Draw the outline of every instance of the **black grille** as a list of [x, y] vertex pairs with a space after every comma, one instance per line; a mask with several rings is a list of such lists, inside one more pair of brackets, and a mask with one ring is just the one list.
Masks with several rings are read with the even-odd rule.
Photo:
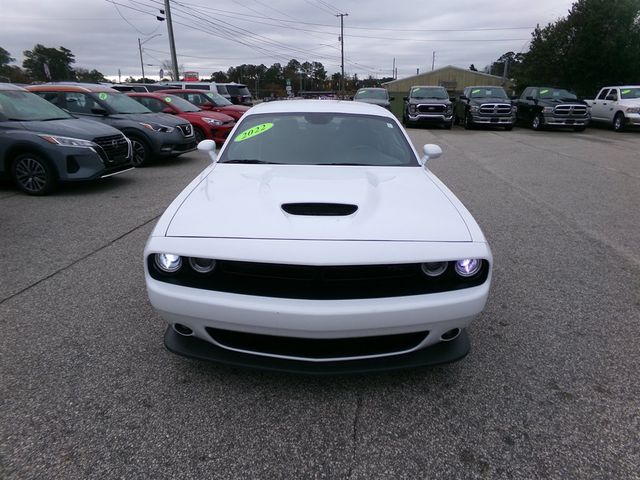
[[286, 204], [282, 204], [282, 209], [286, 212], [293, 215], [310, 216], [345, 216], [350, 215], [356, 212], [358, 208], [357, 205], [345, 204], [321, 203], [288, 203]]
[[105, 163], [109, 165], [122, 163], [128, 160], [129, 145], [127, 141], [123, 135], [114, 135], [112, 136], [98, 137], [93, 140], [100, 148], [97, 149], [98, 153]]
[[210, 328], [206, 328], [209, 335], [217, 342], [222, 345], [230, 348], [252, 352], [293, 357], [316, 359], [342, 358], [388, 354], [410, 350], [418, 346], [427, 336], [429, 332], [420, 332], [405, 334], [350, 338], [328, 339], [314, 339], [295, 337], [284, 337], [240, 332]]
[[157, 280], [188, 287], [224, 292], [258, 296], [282, 298], [327, 300], [377, 298], [419, 295], [464, 289], [482, 284], [488, 276], [488, 262], [484, 261], [480, 273], [470, 279], [464, 279], [455, 274], [453, 262], [449, 262], [446, 272], [437, 278], [426, 277], [421, 270], [420, 264], [367, 265], [357, 266], [317, 266], [261, 263], [219, 260], [213, 273], [206, 275], [198, 274], [189, 267], [187, 261], [183, 261], [183, 266], [177, 274], [167, 275], [158, 271], [151, 254], [147, 259], [150, 275]]
[[433, 105], [419, 105], [417, 110], [421, 113], [441, 113], [445, 112], [446, 108], [446, 105], [442, 104], [437, 104]]
[[587, 107], [583, 105], [557, 105], [554, 110], [554, 114], [558, 116], [573, 117], [585, 117], [587, 114]]
[[511, 115], [512, 106], [509, 104], [483, 104], [480, 108], [480, 113], [484, 115]]
[[183, 125], [178, 125], [177, 127], [185, 137], [188, 137], [193, 136], [193, 128], [191, 124], [181, 124]]

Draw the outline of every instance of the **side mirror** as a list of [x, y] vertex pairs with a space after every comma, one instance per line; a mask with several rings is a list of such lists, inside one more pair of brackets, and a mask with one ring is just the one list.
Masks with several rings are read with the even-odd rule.
[[394, 101], [395, 99], [395, 97], [391, 97], [390, 96], [389, 101]]
[[426, 165], [428, 160], [432, 159], [436, 159], [440, 157], [443, 153], [441, 147], [435, 144], [425, 144], [423, 148], [424, 155], [421, 160], [424, 167]]
[[213, 104], [209, 103], [204, 103], [198, 106], [203, 110], [213, 110], [214, 106]]
[[197, 149], [201, 151], [206, 152], [209, 156], [212, 162], [215, 163], [217, 159], [216, 151], [217, 147], [215, 141], [206, 139], [208, 140], [203, 140], [198, 144]]
[[459, 98], [459, 100], [468, 100], [468, 97], [464, 95], [461, 95]]
[[528, 96], [527, 95], [526, 100], [531, 101], [535, 100], [534, 99], [532, 96]]
[[408, 97], [406, 95], [404, 98], [403, 96], [403, 101], [407, 102], [408, 101]]
[[606, 100], [609, 101], [616, 101], [617, 99], [618, 98], [614, 95], [607, 95]]
[[106, 109], [102, 108], [92, 108], [91, 111], [93, 114], [106, 116], [108, 113]]
[[172, 109], [168, 107], [162, 110], [162, 113], [169, 114], [175, 114], [175, 111]]

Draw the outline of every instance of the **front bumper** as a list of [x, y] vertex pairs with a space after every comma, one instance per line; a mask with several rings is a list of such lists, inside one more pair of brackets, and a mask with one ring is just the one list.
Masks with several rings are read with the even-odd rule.
[[175, 128], [173, 132], [154, 132], [150, 135], [146, 132], [151, 138], [154, 154], [154, 156], [161, 157], [171, 157], [195, 150], [197, 146], [194, 135], [187, 136], [183, 135], [179, 129]]
[[488, 125], [514, 126], [516, 120], [515, 115], [503, 116], [487, 116], [475, 114], [470, 114], [471, 121], [475, 124]]
[[438, 123], [442, 124], [451, 123], [453, 119], [453, 114], [430, 114], [418, 113], [416, 114], [408, 114], [407, 117], [410, 122], [417, 123]]
[[57, 146], [46, 151], [47, 156], [55, 164], [59, 180], [65, 182], [72, 182], [92, 180], [103, 178], [125, 172], [132, 169], [130, 151], [128, 157], [120, 161], [111, 163], [106, 163], [96, 151], [92, 148], [62, 147]]
[[462, 331], [457, 338], [449, 342], [443, 342], [431, 347], [402, 355], [373, 359], [318, 363], [257, 356], [228, 350], [194, 337], [186, 337], [175, 332], [170, 325], [165, 331], [164, 342], [167, 349], [176, 354], [191, 358], [247, 368], [276, 371], [283, 373], [324, 375], [339, 374], [359, 374], [373, 372], [380, 372], [437, 365], [457, 361], [465, 357], [470, 349], [470, 342], [466, 331]]
[[589, 123], [591, 117], [559, 117], [552, 114], [544, 114], [544, 125], [549, 126], [579, 127], [586, 127]]
[[629, 126], [640, 126], [640, 114], [636, 113], [625, 113], [625, 124]]

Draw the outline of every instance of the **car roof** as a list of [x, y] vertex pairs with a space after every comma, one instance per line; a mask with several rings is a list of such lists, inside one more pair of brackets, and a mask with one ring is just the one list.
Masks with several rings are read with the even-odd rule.
[[504, 87], [499, 85], [473, 85], [475, 86], [470, 86], [464, 88], [503, 88], [504, 90]]
[[410, 87], [411, 88], [440, 88], [445, 89], [445, 87], [437, 85], [415, 85]]
[[204, 94], [213, 92], [212, 90], [194, 89], [161, 89], [163, 90], [158, 90], [153, 93], [162, 93], [173, 94], [178, 95], [186, 93], [202, 93]]
[[86, 93], [93, 92], [123, 93], [104, 85], [84, 83], [60, 82], [53, 82], [37, 85], [30, 86], [26, 88], [31, 91], [57, 91], [78, 92], [82, 92]]
[[0, 81], [0, 90], [7, 91], [25, 91], [25, 89], [19, 86], [8, 83], [1, 83]]
[[628, 89], [635, 88], [640, 88], [640, 85], [624, 85], [622, 86], [615, 86], [601, 87], [604, 88], [619, 88], [623, 89], [630, 88]]
[[358, 90], [358, 91], [363, 90], [385, 90], [386, 92], [386, 88], [380, 87], [363, 87], [359, 89]]
[[367, 103], [338, 100], [281, 100], [261, 103], [251, 108], [245, 115], [251, 114], [274, 113], [340, 113], [351, 114], [372, 115], [393, 118], [395, 118], [393, 114], [387, 110], [379, 106]]

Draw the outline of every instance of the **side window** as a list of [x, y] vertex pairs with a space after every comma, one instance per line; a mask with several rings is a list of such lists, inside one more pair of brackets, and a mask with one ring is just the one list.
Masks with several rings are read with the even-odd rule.
[[204, 103], [202, 98], [200, 94], [189, 94], [186, 96], [186, 100], [191, 103], [198, 106]]
[[133, 98], [153, 112], [158, 113], [162, 113], [163, 109], [167, 107], [163, 102], [154, 98], [146, 97], [133, 97]]
[[611, 101], [617, 101], [618, 99], [618, 94], [617, 89], [611, 89], [608, 95], [609, 96]]
[[82, 114], [92, 114], [92, 108], [102, 108], [95, 101], [84, 93], [76, 92], [65, 92], [64, 97], [66, 108], [71, 112]]
[[529, 87], [527, 87], [523, 92], [521, 95], [521, 99], [526, 100], [526, 99], [528, 96], [532, 96], [532, 89]]
[[604, 89], [597, 98], [597, 99], [601, 100], [605, 100], [610, 90], [608, 89]]

